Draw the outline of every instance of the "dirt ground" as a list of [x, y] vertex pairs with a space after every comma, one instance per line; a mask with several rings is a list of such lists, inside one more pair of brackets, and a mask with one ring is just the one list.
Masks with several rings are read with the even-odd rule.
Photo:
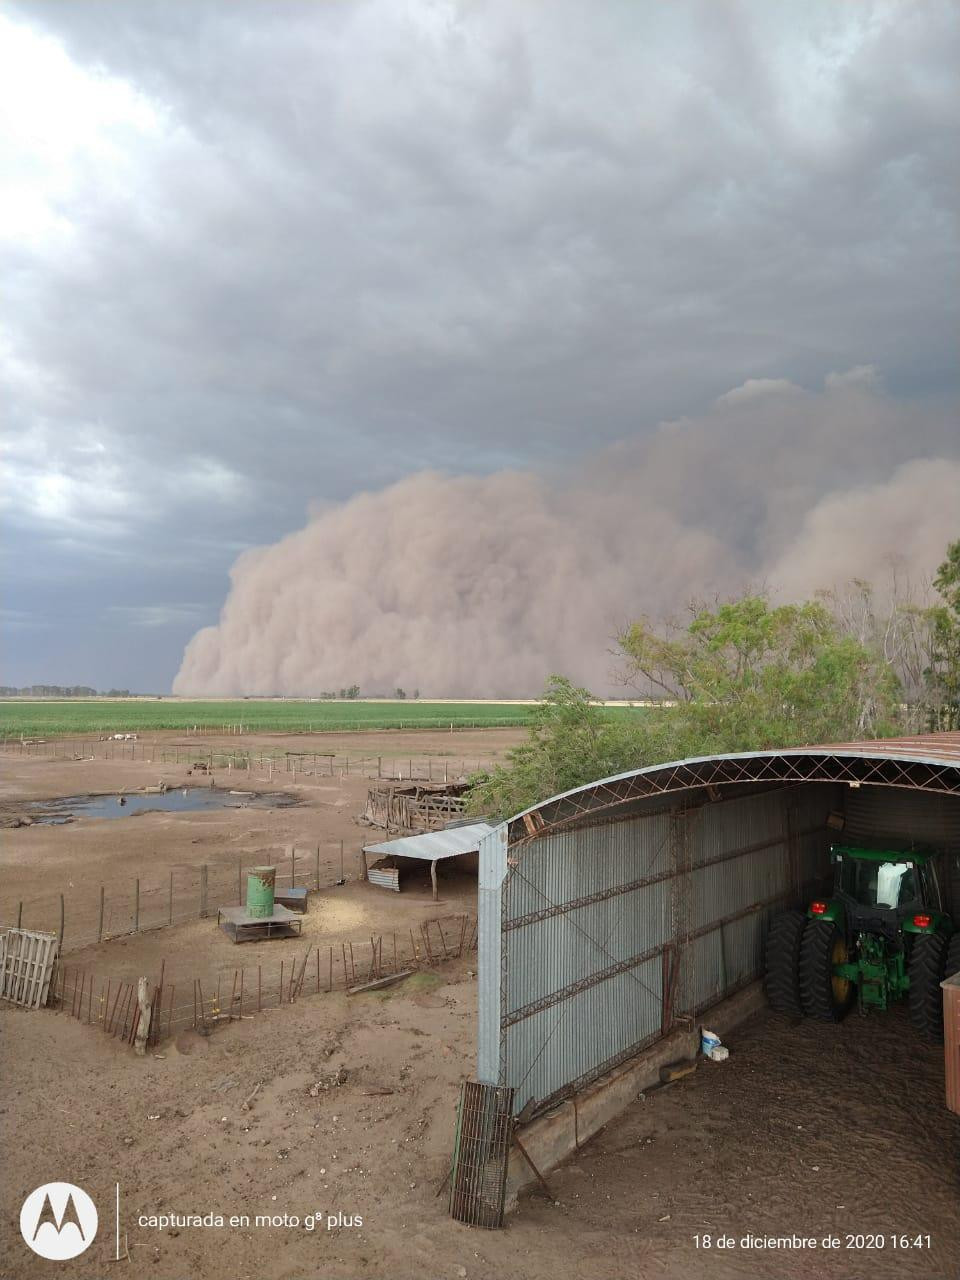
[[[124, 1274], [168, 1280], [413, 1280], [417, 1278], [628, 1280], [740, 1279], [805, 1280], [960, 1276], [960, 1121], [943, 1108], [943, 1051], [917, 1040], [902, 1009], [836, 1026], [759, 1015], [729, 1036], [730, 1059], [646, 1096], [549, 1178], [551, 1196], [527, 1193], [502, 1232], [479, 1232], [451, 1221], [439, 1187], [449, 1164], [459, 1083], [474, 1073], [476, 1011], [475, 956], [465, 956], [381, 993], [315, 995], [218, 1028], [209, 1038], [188, 1030], [139, 1059], [127, 1047], [61, 1013], [0, 1006], [0, 1121], [4, 1175], [0, 1189], [0, 1280], [70, 1274], [85, 1280]], [[346, 779], [335, 794], [297, 782], [302, 805], [272, 811], [267, 837], [260, 834], [261, 811], [240, 810], [4, 831], [1, 857], [2, 899], [75, 876], [234, 856], [239, 845], [371, 839], [352, 819], [368, 783]], [[222, 968], [288, 947], [286, 942], [235, 947], [208, 921], [195, 921], [67, 956], [130, 977], [166, 957], [170, 966]], [[93, 1246], [65, 1268], [32, 1255], [17, 1231], [19, 1207], [32, 1188], [55, 1179], [76, 1182], [96, 1200], [101, 1224]], [[424, 886], [398, 896], [353, 882], [321, 893], [307, 917], [311, 938], [363, 935], [374, 916], [403, 925], [438, 913]], [[118, 769], [146, 781], [145, 766], [4, 761], [2, 802], [118, 787]], [[150, 1225], [150, 1216], [221, 1214], [225, 1225]], [[450, 911], [472, 906], [475, 881], [443, 886]], [[755, 1248], [755, 1238], [794, 1236], [816, 1241], [816, 1248]], [[131, 1259], [115, 1263], [114, 1198], [120, 1183], [120, 1229]], [[278, 1216], [277, 1225], [256, 1225], [256, 1215]]]
[[[221, 1029], [207, 1040], [190, 1031], [142, 1061], [95, 1030], [56, 1013], [0, 1009], [4, 1077], [3, 1128], [6, 1172], [0, 1197], [0, 1278], [48, 1277], [53, 1267], [29, 1254], [15, 1230], [19, 1205], [33, 1187], [50, 1180], [73, 1180], [93, 1195], [102, 1215], [100, 1236], [69, 1273], [89, 1280], [115, 1272], [171, 1280], [288, 1280], [444, 1277], [604, 1280], [704, 1277], [787, 1279], [956, 1276], [959, 1255], [960, 1125], [943, 1108], [941, 1053], [917, 1043], [901, 1011], [836, 1027], [807, 1023], [795, 1027], [765, 1013], [730, 1036], [731, 1058], [724, 1064], [703, 1063], [694, 1077], [648, 1095], [549, 1179], [553, 1199], [529, 1194], [501, 1232], [473, 1230], [449, 1220], [438, 1189], [448, 1165], [458, 1084], [473, 1067], [475, 985], [455, 961], [439, 975], [425, 975], [379, 996], [318, 996]], [[324, 1216], [316, 1231], [297, 1226], [137, 1226], [142, 1214], [211, 1214]], [[743, 1237], [794, 1236], [816, 1239], [817, 1249], [743, 1248]], [[115, 1183], [121, 1189], [121, 1232], [130, 1244], [131, 1262], [113, 1263]], [[697, 1236], [733, 1237], [732, 1249], [697, 1248]], [[927, 1237], [930, 1246], [895, 1250], [892, 1237]], [[872, 1233], [884, 1247], [860, 1248]], [[248, 1111], [243, 1101], [263, 1082]], [[821, 1247], [832, 1233], [840, 1248]]]
[[[135, 881], [139, 879], [143, 923], [165, 921], [168, 873], [176, 873], [176, 915], [196, 914], [199, 867], [210, 867], [212, 907], [217, 907], [216, 891], [235, 905], [238, 865], [281, 859], [291, 843], [301, 852], [303, 876], [315, 874], [314, 850], [320, 849], [320, 884], [333, 885], [340, 877], [340, 841], [344, 844], [347, 881], [357, 880], [359, 846], [385, 837], [355, 821], [373, 781], [361, 775], [306, 777], [276, 773], [271, 781], [218, 771], [213, 780], [220, 787], [285, 793], [298, 802], [290, 807], [215, 810], [201, 813], [150, 813], [110, 820], [79, 819], [63, 827], [40, 824], [3, 830], [0, 846], [0, 924], [16, 923], [21, 901], [23, 927], [58, 930], [60, 893], [65, 894], [66, 946], [74, 951], [79, 940], [96, 939], [99, 885], [104, 884], [107, 898], [106, 932], [118, 933], [129, 927]], [[0, 819], [14, 819], [26, 813], [29, 802], [79, 794], [129, 791], [164, 780], [169, 786], [205, 785], [207, 779], [188, 775], [188, 766], [98, 759], [46, 760], [7, 754], [0, 757]], [[496, 760], [523, 735], [515, 729], [447, 733], [430, 731], [323, 735], [243, 735], [244, 749], [350, 752], [355, 757], [424, 761], [474, 766]], [[442, 885], [441, 911], [457, 912], [475, 895], [475, 880]], [[195, 750], [235, 745], [240, 739], [187, 738], [156, 735], [161, 746], [184, 744]], [[427, 914], [437, 915], [425, 883], [403, 900], [421, 899]], [[391, 914], [390, 895], [377, 891], [371, 901], [383, 903], [384, 929]], [[327, 918], [323, 927], [336, 933], [352, 921]], [[362, 931], [381, 922], [358, 914], [355, 922]], [[343, 894], [336, 907], [342, 918], [347, 912]], [[201, 942], [197, 958], [208, 950]]]

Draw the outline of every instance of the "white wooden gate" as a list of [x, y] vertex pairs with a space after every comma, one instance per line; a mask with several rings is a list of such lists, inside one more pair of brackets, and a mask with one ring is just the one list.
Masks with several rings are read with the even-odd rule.
[[29, 1008], [42, 1007], [47, 1002], [52, 974], [58, 951], [58, 940], [55, 934], [22, 929], [8, 928], [0, 937], [0, 997]]

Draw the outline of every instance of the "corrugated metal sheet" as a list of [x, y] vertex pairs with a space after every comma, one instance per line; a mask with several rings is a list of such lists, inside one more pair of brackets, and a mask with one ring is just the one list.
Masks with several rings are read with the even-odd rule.
[[400, 838], [364, 846], [365, 853], [386, 856], [398, 856], [433, 861], [478, 851], [481, 839], [492, 830], [488, 823], [473, 823], [473, 824]]
[[820, 750], [877, 757], [909, 758], [947, 764], [960, 765], [960, 732], [943, 732], [882, 739], [871, 739], [835, 744], [821, 744], [816, 747], [803, 747], [787, 749], [780, 754], [792, 754]]
[[[712, 760], [774, 760], [783, 775], [719, 777], [720, 789], [685, 768], [696, 761], [658, 768], [672, 771], [675, 794], [596, 789], [597, 808], [579, 813], [555, 808], [555, 825], [513, 819], [483, 836], [480, 846], [479, 958], [480, 992], [478, 1077], [514, 1088], [517, 1111], [530, 1101], [543, 1105], [582, 1085], [660, 1034], [674, 1012], [694, 1016], [761, 974], [763, 940], [770, 915], [830, 874], [827, 846], [839, 838], [906, 837], [946, 849], [950, 857], [946, 891], [953, 910], [960, 916], [960, 797], [948, 793], [955, 784], [935, 769], [922, 775], [935, 789], [911, 792], [912, 767], [874, 769], [870, 758], [942, 765], [949, 775], [960, 762], [960, 734], [716, 758]], [[827, 824], [831, 813], [845, 814], [843, 833]], [[812, 756], [828, 758], [829, 770], [808, 767]], [[623, 779], [658, 773], [643, 769]], [[569, 794], [588, 798], [591, 787]]]
[[480, 841], [478, 879], [478, 1081], [491, 1084], [501, 1084], [501, 967], [502, 945], [502, 884], [507, 868], [507, 825], [502, 824], [488, 832]]
[[383, 888], [400, 893], [399, 876], [398, 868], [387, 868], [369, 867], [367, 873], [367, 878], [369, 882]]
[[[500, 898], [497, 970], [481, 955], [481, 1060], [490, 1074], [499, 1055], [499, 1082], [515, 1088], [518, 1111], [531, 1099], [539, 1103], [589, 1079], [662, 1033], [664, 968], [672, 963], [671, 945], [680, 938], [682, 958], [673, 989], [676, 1011], [700, 1011], [760, 974], [763, 936], [772, 905], [789, 902], [797, 881], [806, 884], [827, 869], [828, 815], [839, 802], [835, 786], [819, 784], [804, 788], [780, 787], [687, 809], [651, 802], [648, 815], [545, 835], [508, 851], [497, 831], [481, 847], [481, 896], [490, 895], [485, 924], [494, 931], [494, 898]], [[497, 1026], [498, 1055], [483, 1041]]]
[[542, 1100], [582, 1077], [594, 1075], [598, 1065], [615, 1059], [626, 1048], [657, 1036], [660, 1026], [661, 968], [659, 957], [626, 974], [622, 974], [535, 1015], [511, 1028], [506, 1040], [505, 1073], [517, 1090], [515, 1104], [518, 1111], [531, 1099]]

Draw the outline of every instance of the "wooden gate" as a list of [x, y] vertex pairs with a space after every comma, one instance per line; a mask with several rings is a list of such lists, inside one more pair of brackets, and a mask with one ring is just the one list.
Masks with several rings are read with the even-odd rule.
[[47, 1003], [52, 973], [58, 952], [57, 935], [23, 929], [9, 928], [0, 937], [0, 997], [28, 1008], [39, 1008]]

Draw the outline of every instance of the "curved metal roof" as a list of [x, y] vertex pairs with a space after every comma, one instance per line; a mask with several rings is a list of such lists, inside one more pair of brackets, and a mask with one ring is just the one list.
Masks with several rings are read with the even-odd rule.
[[706, 756], [654, 765], [602, 779], [550, 798], [508, 820], [510, 843], [537, 837], [556, 829], [599, 820], [613, 820], [633, 802], [698, 788], [716, 788], [747, 784], [842, 782], [852, 786], [893, 786], [943, 794], [960, 795], [960, 731], [834, 744], [815, 745], [767, 751]]

